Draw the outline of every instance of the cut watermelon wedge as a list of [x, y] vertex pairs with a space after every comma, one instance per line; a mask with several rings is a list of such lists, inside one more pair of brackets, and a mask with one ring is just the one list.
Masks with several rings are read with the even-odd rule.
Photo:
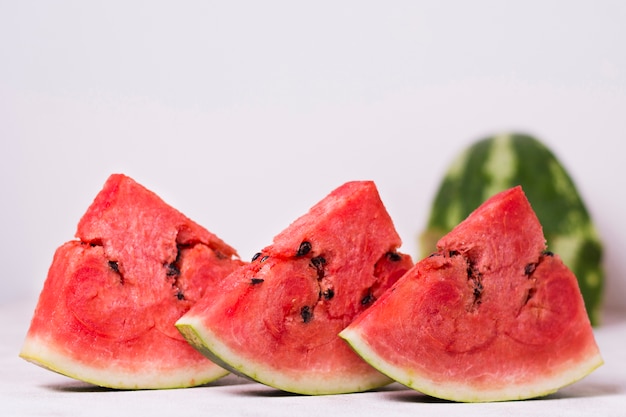
[[465, 218], [486, 199], [497, 192], [503, 191], [517, 185], [521, 185], [543, 227], [548, 250], [557, 253], [576, 276], [592, 325], [599, 325], [601, 321], [602, 298], [605, 276], [602, 260], [603, 248], [602, 242], [581, 195], [568, 171], [552, 150], [537, 138], [520, 133], [504, 133], [476, 141], [459, 153], [443, 178], [433, 201], [426, 228], [420, 235], [421, 258], [436, 250], [437, 241]]
[[469, 402], [523, 399], [549, 394], [584, 377], [603, 363], [575, 276], [556, 255], [545, 251], [545, 242], [539, 222], [519, 185], [493, 196], [438, 242], [438, 251], [419, 262], [370, 308], [339, 334], [370, 364], [396, 381], [429, 395], [449, 400]]
[[189, 341], [208, 357], [234, 372], [275, 388], [301, 394], [333, 394], [366, 390], [392, 382], [365, 362], [336, 335], [359, 314], [365, 310], [413, 265], [411, 258], [396, 251], [401, 241], [372, 181], [354, 181], [339, 187], [276, 237], [273, 243], [255, 256], [252, 263], [236, 271], [224, 282], [217, 300], [207, 297], [201, 300], [177, 322], [177, 326]]
[[185, 341], [174, 326], [175, 321], [207, 292], [211, 292], [227, 274], [244, 264], [237, 257], [235, 250], [214, 235], [162, 201], [158, 196], [124, 175], [116, 174], [111, 176], [80, 221], [77, 232], [79, 240], [67, 242], [56, 251], [20, 354], [22, 358], [58, 373], [104, 387], [134, 389], [187, 387], [207, 383], [227, 374], [227, 371], [205, 358]]

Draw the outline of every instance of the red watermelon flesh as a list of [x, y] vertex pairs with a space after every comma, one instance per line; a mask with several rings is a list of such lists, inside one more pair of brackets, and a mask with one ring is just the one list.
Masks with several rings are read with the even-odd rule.
[[164, 202], [155, 194], [125, 175], [113, 174], [108, 180], [78, 224], [77, 240], [67, 242], [56, 251], [20, 355], [27, 360], [64, 375], [105, 387], [131, 389], [187, 387], [206, 383], [225, 375], [227, 371], [205, 358], [186, 342], [174, 325], [175, 321], [233, 270], [243, 264], [232, 247]]
[[209, 357], [232, 371], [278, 389], [303, 394], [330, 394], [365, 390], [386, 384], [392, 381], [359, 358], [337, 334], [379, 297], [413, 265], [411, 258], [396, 251], [401, 241], [373, 183], [369, 181], [348, 182], [335, 190], [274, 238], [273, 243], [255, 256], [252, 263], [236, 271], [224, 283], [218, 300], [214, 303], [208, 296], [201, 300], [177, 322], [177, 326], [190, 342]]
[[545, 251], [541, 227], [521, 188], [515, 187], [492, 197], [438, 242], [438, 252], [420, 261], [369, 309], [340, 334], [358, 353], [377, 369], [399, 382], [429, 395], [455, 401], [497, 401], [530, 398], [548, 394], [580, 379], [602, 364], [601, 358], [575, 277], [558, 256]]

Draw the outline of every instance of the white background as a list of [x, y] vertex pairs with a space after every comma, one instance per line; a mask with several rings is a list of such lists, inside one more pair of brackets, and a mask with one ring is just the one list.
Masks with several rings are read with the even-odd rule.
[[0, 165], [2, 284], [0, 303], [38, 294], [56, 247], [73, 237], [77, 223], [111, 172], [124, 172], [160, 195], [166, 201], [237, 248], [244, 260], [272, 241], [272, 237], [338, 185], [351, 179], [374, 179], [404, 241], [403, 251], [417, 256], [417, 236], [424, 225], [433, 195], [450, 160], [467, 144], [492, 133], [513, 130], [534, 134], [552, 148], [573, 176], [605, 241], [608, 278], [606, 297], [608, 306], [624, 305], [626, 289], [625, 163], [623, 149], [626, 138], [626, 1], [386, 1], [284, 2], [144, 1], [0, 1]]

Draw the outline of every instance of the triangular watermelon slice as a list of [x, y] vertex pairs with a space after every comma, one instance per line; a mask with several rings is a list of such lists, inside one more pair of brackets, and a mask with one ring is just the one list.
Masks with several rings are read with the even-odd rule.
[[201, 300], [177, 322], [177, 326], [190, 342], [210, 358], [232, 371], [281, 390], [304, 394], [331, 394], [361, 391], [387, 384], [390, 380], [363, 361], [337, 334], [366, 309], [413, 265], [410, 256], [396, 252], [401, 241], [373, 183], [369, 181], [355, 181], [347, 183], [336, 189], [274, 238], [273, 243], [254, 256], [252, 263], [234, 272], [224, 283], [217, 300], [207, 297]]
[[211, 292], [227, 274], [244, 264], [237, 257], [236, 251], [214, 235], [162, 201], [158, 196], [124, 175], [114, 173], [108, 180], [78, 224], [77, 240], [67, 242], [56, 251], [20, 355], [24, 359], [65, 375], [97, 385], [114, 388], [133, 389], [186, 387], [206, 383], [225, 375], [227, 371], [205, 358], [186, 342], [174, 325], [175, 321], [207, 292]]
[[576, 278], [557, 255], [545, 251], [545, 242], [539, 222], [519, 185], [493, 196], [438, 242], [438, 251], [419, 262], [369, 309], [339, 334], [369, 363], [398, 382], [435, 397], [456, 401], [497, 401], [529, 398], [546, 395], [582, 378], [603, 363], [590, 324]]

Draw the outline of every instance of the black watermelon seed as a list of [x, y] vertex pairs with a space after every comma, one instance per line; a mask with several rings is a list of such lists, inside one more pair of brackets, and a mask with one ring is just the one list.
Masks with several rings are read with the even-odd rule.
[[400, 255], [396, 252], [390, 252], [392, 251], [386, 253], [386, 255], [389, 260], [393, 262], [398, 262], [402, 259]]
[[374, 295], [370, 292], [368, 292], [361, 300], [361, 305], [368, 305], [374, 302], [375, 300], [375, 299]]
[[166, 269], [167, 267], [166, 275], [169, 276], [176, 276], [180, 275], [180, 270], [176, 264], [177, 263], [169, 263], [171, 264], [167, 264]]
[[325, 300], [329, 300], [333, 298], [334, 296], [334, 290], [331, 288], [327, 288], [322, 294], [322, 295]]
[[548, 250], [546, 250], [542, 252], [542, 255], [552, 257], [554, 256], [554, 253]]
[[300, 246], [296, 254], [296, 257], [299, 257], [304, 256], [310, 252], [312, 247], [310, 242], [306, 241], [303, 241], [300, 245]]
[[531, 275], [535, 270], [537, 265], [534, 263], [530, 263], [526, 265], [524, 271], [525, 275]]
[[178, 291], [176, 295], [177, 299], [179, 300], [183, 300], [185, 299], [184, 294], [180, 291]]
[[183, 246], [177, 244], [177, 252], [176, 257], [174, 261], [168, 264], [164, 264], [167, 270], [165, 274], [169, 277], [174, 276], [179, 276], [181, 272], [180, 267], [182, 254], [182, 250]]
[[252, 278], [250, 283], [254, 285], [259, 284], [264, 282], [264, 279], [260, 278]]
[[481, 281], [480, 282], [480, 277], [476, 279], [473, 279], [474, 288], [473, 289], [473, 295], [474, 299], [473, 303], [474, 305], [478, 305], [482, 303], [481, 297], [483, 292], [484, 288]]
[[310, 307], [308, 306], [303, 306], [301, 309], [300, 314], [304, 323], [307, 323], [311, 321], [313, 317], [313, 313]]
[[318, 256], [311, 259], [311, 265], [315, 268], [317, 272], [317, 276], [318, 280], [320, 280], [324, 277], [325, 273], [325, 272], [324, 268], [326, 263], [326, 259], [322, 256]]
[[118, 262], [114, 261], [108, 261], [108, 265], [114, 272], [119, 273], [119, 267]]
[[311, 259], [311, 263], [314, 267], [318, 269], [323, 267], [326, 263], [326, 259], [324, 257], [320, 256], [319, 256]]
[[475, 301], [476, 302], [480, 302], [480, 298], [482, 293], [482, 286], [478, 286], [473, 289], [473, 294]]
[[266, 261], [269, 257], [268, 255], [264, 256], [263, 256], [260, 261], [262, 263]]
[[253, 262], [261, 256], [261, 252], [256, 252], [258, 253], [254, 254], [251, 260]]
[[452, 251], [449, 251], [449, 256], [451, 257], [456, 256], [460, 254], [459, 251], [454, 250], [450, 250]]

